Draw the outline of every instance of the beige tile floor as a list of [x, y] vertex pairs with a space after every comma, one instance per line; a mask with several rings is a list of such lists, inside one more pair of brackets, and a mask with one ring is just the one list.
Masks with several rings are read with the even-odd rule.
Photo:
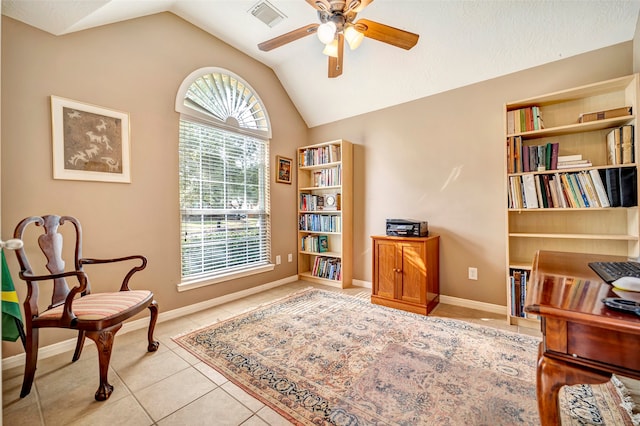
[[[155, 336], [161, 343], [158, 353], [146, 353], [146, 330], [139, 330], [116, 336], [108, 379], [115, 389], [110, 399], [104, 402], [96, 402], [92, 397], [98, 385], [97, 355], [94, 346], [87, 346], [78, 362], [71, 364], [71, 352], [39, 360], [33, 389], [27, 397], [20, 399], [19, 394], [22, 381], [23, 367], [3, 371], [3, 424], [12, 426], [25, 425], [110, 425], [241, 425], [245, 426], [288, 425], [287, 421], [274, 411], [246, 393], [173, 342], [171, 337], [224, 319], [311, 285], [305, 282], [296, 282], [187, 316], [157, 324]], [[538, 336], [540, 331], [509, 326], [504, 315], [495, 314], [448, 305], [440, 304], [431, 315], [454, 318]], [[330, 290], [346, 292], [351, 294], [371, 291], [363, 288], [337, 289], [324, 287]]]

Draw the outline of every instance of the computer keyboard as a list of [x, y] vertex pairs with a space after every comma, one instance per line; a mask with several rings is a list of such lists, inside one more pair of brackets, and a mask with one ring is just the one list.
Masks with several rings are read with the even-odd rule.
[[633, 277], [640, 278], [640, 263], [631, 261], [622, 261], [618, 262], [592, 262], [588, 264], [605, 282], [610, 283], [622, 277]]

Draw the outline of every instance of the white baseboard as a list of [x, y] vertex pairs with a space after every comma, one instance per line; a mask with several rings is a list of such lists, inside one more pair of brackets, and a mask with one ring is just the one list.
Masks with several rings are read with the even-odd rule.
[[[294, 275], [283, 279], [251, 288], [180, 308], [165, 312], [161, 312], [158, 316], [158, 323], [174, 319], [222, 304], [226, 303], [268, 290], [289, 283], [294, 282], [298, 280], [298, 276]], [[73, 351], [77, 342], [77, 338], [73, 338], [46, 346], [39, 348], [38, 355], [38, 359], [44, 359], [69, 351]], [[149, 318], [142, 318], [137, 320], [125, 323], [118, 333], [119, 335], [140, 329], [147, 328], [149, 324]], [[8, 369], [25, 365], [25, 354], [23, 353], [2, 360], [2, 369], [3, 371]], [[85, 343], [85, 348], [94, 344], [89, 338]]]
[[[166, 312], [161, 312], [158, 317], [158, 323], [182, 317], [216, 306], [287, 284], [298, 280], [298, 276], [294, 275], [283, 279], [219, 297]], [[504, 314], [506, 319], [507, 306], [498, 305], [441, 295], [439, 299], [441, 303], [500, 314]], [[77, 339], [74, 338], [39, 348], [38, 359], [48, 358], [75, 349]], [[148, 327], [149, 318], [143, 318], [125, 323], [118, 334], [123, 334]], [[25, 354], [23, 353], [2, 360], [2, 371], [25, 364]], [[351, 284], [356, 287], [372, 288], [372, 282], [354, 279]], [[85, 342], [85, 347], [93, 345], [93, 341], [89, 340]]]
[[505, 314], [505, 322], [507, 317], [507, 307], [503, 305], [498, 305], [466, 299], [458, 298], [444, 295], [440, 295], [440, 303], [463, 307], [471, 309], [479, 310], [499, 314]]
[[367, 281], [352, 279], [352, 285], [355, 287], [360, 287], [372, 289], [372, 283], [368, 281]]
[[[503, 305], [498, 305], [475, 301], [473, 300], [465, 299], [442, 295], [440, 295], [440, 303], [463, 307], [478, 310], [499, 314], [504, 314], [506, 321], [507, 311], [507, 307]], [[352, 282], [353, 286], [368, 288], [372, 288], [372, 282], [353, 279]]]

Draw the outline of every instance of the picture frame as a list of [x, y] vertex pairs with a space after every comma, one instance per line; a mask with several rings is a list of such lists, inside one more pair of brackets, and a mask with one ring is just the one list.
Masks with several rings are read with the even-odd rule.
[[131, 183], [130, 168], [129, 116], [127, 113], [51, 95], [53, 159], [53, 179]]
[[277, 155], [276, 158], [276, 182], [290, 184], [292, 183], [292, 160], [293, 159]]

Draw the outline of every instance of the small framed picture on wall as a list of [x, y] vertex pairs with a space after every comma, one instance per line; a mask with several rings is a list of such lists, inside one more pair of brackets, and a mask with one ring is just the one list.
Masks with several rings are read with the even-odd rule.
[[276, 156], [276, 182], [291, 184], [292, 182], [292, 159], [286, 157], [280, 156]]

